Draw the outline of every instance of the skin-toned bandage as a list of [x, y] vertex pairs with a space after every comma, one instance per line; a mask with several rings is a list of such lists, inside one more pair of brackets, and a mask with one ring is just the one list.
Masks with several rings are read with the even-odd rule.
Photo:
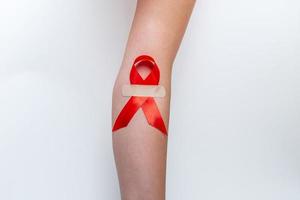
[[165, 96], [166, 92], [164, 87], [160, 85], [156, 86], [148, 85], [123, 85], [122, 90], [122, 95], [124, 96], [128, 96], [151, 97], [160, 97], [160, 98]]
[[[131, 85], [124, 85], [122, 88], [122, 92], [123, 96], [130, 96], [130, 98], [119, 114], [114, 124], [112, 131], [117, 131], [118, 129], [126, 127], [130, 121], [137, 111], [141, 108], [144, 113], [149, 125], [150, 125], [159, 130], [164, 134], [167, 135], [167, 130], [162, 117], [155, 101], [153, 97], [164, 97], [166, 93], [164, 87], [159, 85], [160, 74], [159, 69], [156, 63], [152, 57], [145, 55], [143, 55], [136, 58], [131, 69], [130, 76], [130, 81]], [[144, 66], [148, 67], [151, 71], [144, 80], [136, 68], [140, 66]]]

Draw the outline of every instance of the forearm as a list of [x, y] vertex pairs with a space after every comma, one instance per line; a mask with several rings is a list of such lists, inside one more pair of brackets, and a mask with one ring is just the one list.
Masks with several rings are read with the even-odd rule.
[[[113, 95], [113, 106], [112, 113], [113, 123], [128, 100], [127, 97], [122, 96], [122, 86], [129, 83], [129, 74], [134, 60], [137, 56], [146, 54], [151, 56], [155, 59], [160, 71], [160, 79], [159, 84], [165, 88], [167, 94], [162, 98], [154, 98], [166, 127], [168, 128], [171, 75], [172, 65], [187, 25], [194, 4], [194, 0], [139, 0], [137, 4], [136, 12], [129, 37], [123, 61], [115, 85]], [[165, 178], [167, 143], [167, 136], [160, 131], [148, 125], [144, 115], [140, 109], [134, 116], [127, 127], [115, 131], [113, 135], [113, 144], [116, 163], [119, 178], [122, 197], [123, 200], [151, 200], [163, 200], [165, 189]]]

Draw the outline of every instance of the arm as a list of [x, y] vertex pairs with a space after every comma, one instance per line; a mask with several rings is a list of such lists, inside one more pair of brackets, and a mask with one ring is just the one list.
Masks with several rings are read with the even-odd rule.
[[[166, 90], [166, 96], [162, 98], [154, 98], [166, 127], [168, 127], [171, 77], [172, 65], [184, 33], [195, 2], [195, 0], [138, 0], [136, 10], [127, 45], [122, 64], [114, 86], [113, 97], [112, 118], [113, 124], [129, 98], [123, 96], [121, 91], [124, 84], [129, 84], [129, 76], [132, 65], [136, 57], [144, 54], [152, 56], [155, 60], [160, 70], [160, 83]], [[117, 170], [119, 179], [121, 194], [123, 200], [165, 200], [165, 179], [166, 165], [167, 143], [167, 136], [148, 124], [142, 109], [139, 109], [125, 128], [119, 129], [113, 132], [113, 146]]]

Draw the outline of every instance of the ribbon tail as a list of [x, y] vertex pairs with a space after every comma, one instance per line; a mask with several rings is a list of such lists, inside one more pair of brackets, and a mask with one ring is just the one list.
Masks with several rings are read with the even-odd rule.
[[119, 114], [115, 122], [112, 130], [113, 132], [121, 128], [122, 128], [126, 127], [139, 108], [142, 106], [146, 98], [138, 97], [140, 98], [135, 97], [131, 97]]
[[167, 130], [162, 117], [160, 113], [156, 103], [154, 99], [151, 96], [150, 98], [149, 96], [142, 106], [142, 109], [144, 113], [149, 124], [154, 127], [161, 131], [163, 134], [167, 135]]

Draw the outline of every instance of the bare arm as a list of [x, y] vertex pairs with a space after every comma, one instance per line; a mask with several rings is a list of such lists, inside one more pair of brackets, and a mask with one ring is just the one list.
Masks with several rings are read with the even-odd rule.
[[[114, 123], [120, 112], [128, 100], [128, 97], [123, 97], [121, 92], [123, 84], [129, 84], [129, 76], [132, 65], [136, 57], [144, 54], [149, 55], [155, 59], [160, 71], [160, 83], [166, 90], [166, 96], [162, 98], [154, 98], [166, 126], [168, 128], [169, 114], [169, 107], [171, 87], [171, 77], [172, 65], [184, 33], [195, 2], [195, 0], [138, 0], [136, 11], [124, 56], [123, 62], [116, 80], [113, 95], [112, 119]], [[157, 129], [149, 125], [142, 110], [140, 108], [126, 127], [114, 131], [113, 136], [113, 145], [116, 164], [120, 185], [122, 200], [165, 200], [165, 181], [166, 167], [167, 145], [167, 136]]]

